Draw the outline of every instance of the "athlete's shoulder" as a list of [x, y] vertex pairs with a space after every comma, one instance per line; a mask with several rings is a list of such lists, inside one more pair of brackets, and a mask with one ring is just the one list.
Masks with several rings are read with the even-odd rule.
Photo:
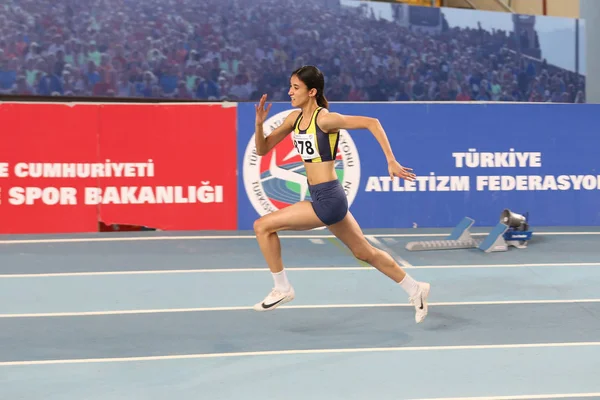
[[328, 130], [351, 129], [363, 129], [368, 128], [373, 125], [373, 123], [377, 119], [369, 117], [354, 115], [346, 115], [335, 112], [328, 112], [319, 119], [319, 123], [322, 129], [326, 131]]
[[332, 112], [326, 108], [321, 108], [318, 113], [316, 121], [318, 126], [325, 132], [332, 130], [336, 131], [335, 124], [331, 123], [332, 118], [335, 120], [337, 113]]
[[321, 107], [314, 111], [318, 113], [317, 116], [316, 121], [319, 126], [320, 124], [320, 122], [329, 115], [332, 113], [326, 108], [322, 107]]
[[294, 127], [299, 118], [301, 114], [301, 110], [294, 110], [286, 116], [284, 120], [282, 125], [284, 125], [288, 127]]
[[302, 111], [300, 110], [294, 110], [289, 114], [287, 118], [294, 119], [298, 118], [300, 115]]
[[319, 107], [318, 111], [319, 115], [318, 113], [319, 116], [326, 115], [330, 113], [329, 109], [328, 109], [324, 107]]
[[301, 110], [295, 110], [288, 114], [288, 115], [285, 120], [286, 122], [290, 122], [291, 121], [293, 123], [299, 118], [301, 114]]

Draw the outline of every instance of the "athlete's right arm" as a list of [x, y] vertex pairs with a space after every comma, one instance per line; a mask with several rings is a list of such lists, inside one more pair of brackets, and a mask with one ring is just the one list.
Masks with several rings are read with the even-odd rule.
[[299, 111], [292, 112], [288, 115], [280, 126], [273, 130], [273, 131], [269, 136], [265, 138], [263, 128], [263, 124], [271, 107], [270, 103], [265, 110], [264, 106], [266, 99], [266, 95], [263, 95], [260, 101], [259, 105], [255, 106], [256, 110], [255, 133], [255, 143], [257, 154], [260, 156], [264, 156], [274, 147], [286, 137], [293, 129], [293, 124], [299, 113]]

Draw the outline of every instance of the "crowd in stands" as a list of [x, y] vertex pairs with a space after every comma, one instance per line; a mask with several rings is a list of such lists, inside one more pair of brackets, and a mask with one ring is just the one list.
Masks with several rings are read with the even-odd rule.
[[585, 102], [585, 78], [512, 51], [509, 32], [448, 27], [440, 34], [427, 35], [385, 20], [379, 20], [355, 7], [343, 7], [331, 0], [85, 0], [4, 0], [0, 6], [0, 94], [63, 96], [151, 97], [222, 101], [255, 101], [265, 92], [271, 100], [288, 101], [289, 73], [302, 64], [318, 65], [326, 75], [327, 96], [330, 101], [488, 101]]

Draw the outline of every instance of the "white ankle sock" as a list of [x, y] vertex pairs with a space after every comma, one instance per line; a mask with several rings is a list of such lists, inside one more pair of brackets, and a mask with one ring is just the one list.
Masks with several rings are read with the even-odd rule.
[[290, 283], [288, 280], [285, 270], [280, 271], [282, 272], [276, 273], [272, 273], [274, 281], [275, 287], [275, 288], [284, 292], [288, 291], [290, 288]]
[[412, 297], [416, 295], [419, 289], [418, 282], [416, 281], [411, 277], [407, 274], [406, 274], [402, 281], [399, 283], [403, 289], [407, 292], [410, 297]]

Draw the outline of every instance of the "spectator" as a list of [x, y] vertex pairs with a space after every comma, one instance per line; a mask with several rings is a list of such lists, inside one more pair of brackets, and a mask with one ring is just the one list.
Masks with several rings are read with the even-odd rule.
[[18, 66], [18, 62], [16, 58], [13, 57], [9, 59], [4, 61], [0, 57], [0, 93], [7, 93], [11, 92], [14, 88], [17, 81]]
[[[250, 2], [243, 0], [89, 0], [65, 4], [46, 0], [4, 0], [0, 12], [0, 93], [31, 93], [35, 95], [99, 95], [126, 97], [163, 97], [206, 100], [255, 101], [266, 91], [272, 99], [287, 101], [288, 73], [305, 62], [318, 65], [329, 78], [327, 95], [333, 100], [349, 101], [535, 101], [585, 102], [585, 78], [515, 51], [517, 42], [539, 51], [537, 34], [530, 37], [523, 32], [448, 27], [445, 21], [441, 34], [426, 34], [400, 26], [395, 22], [377, 18], [360, 7], [325, 5], [322, 0], [258, 0]], [[314, 16], [308, 22], [304, 15]]]

